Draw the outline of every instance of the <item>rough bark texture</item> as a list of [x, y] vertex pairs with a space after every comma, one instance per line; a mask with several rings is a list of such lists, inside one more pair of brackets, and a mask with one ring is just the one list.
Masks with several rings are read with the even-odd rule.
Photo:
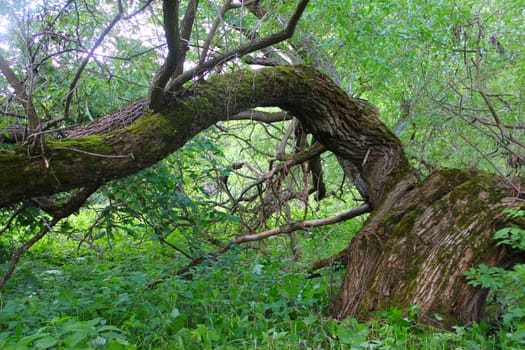
[[317, 141], [336, 154], [345, 170], [374, 210], [358, 236], [353, 240], [347, 252], [348, 270], [334, 309], [334, 315], [340, 318], [350, 315], [365, 318], [373, 311], [393, 306], [402, 307], [418, 302], [424, 315], [440, 314], [449, 323], [480, 319], [486, 292], [467, 286], [462, 275], [467, 269], [482, 262], [492, 265], [511, 264], [518, 257], [503, 248], [497, 248], [492, 240], [492, 233], [503, 220], [503, 208], [523, 205], [523, 194], [519, 189], [525, 187], [525, 180], [511, 184], [505, 179], [474, 171], [449, 170], [436, 173], [420, 184], [406, 158], [400, 140], [379, 121], [376, 108], [362, 100], [350, 98], [327, 77], [309, 67], [271, 67], [255, 71], [242, 71], [197, 82], [184, 92], [173, 96], [166, 105], [157, 107], [155, 113], [147, 110], [148, 100], [137, 101], [121, 111], [81, 128], [69, 131], [64, 139], [46, 141], [45, 154], [31, 156], [25, 145], [0, 149], [0, 207], [29, 198], [102, 183], [134, 173], [157, 162], [182, 146], [196, 134], [214, 124], [253, 107], [278, 106], [296, 116]]
[[[503, 225], [505, 217], [504, 209], [525, 205], [524, 200], [519, 198], [517, 189], [522, 188], [525, 181], [509, 180], [473, 170], [443, 170], [435, 173], [403, 197], [384, 216], [373, 212], [359, 234], [354, 238], [347, 252], [347, 272], [337, 300], [333, 308], [334, 315], [340, 319], [349, 315], [364, 319], [375, 311], [387, 309], [392, 306], [399, 307], [408, 307], [412, 304], [418, 304], [425, 319], [444, 327], [483, 319], [487, 291], [467, 285], [464, 274], [469, 268], [484, 263], [490, 266], [508, 266], [518, 261], [523, 261], [524, 256], [495, 244], [492, 233]], [[434, 314], [440, 315], [442, 320], [435, 319]]]
[[[174, 96], [167, 106], [154, 113], [145, 109], [145, 101], [136, 102], [107, 120], [103, 119], [81, 131], [71, 132], [72, 138], [46, 141], [46, 155], [28, 156], [28, 149], [22, 146], [0, 151], [0, 206], [36, 196], [51, 194], [84, 186], [93, 182], [102, 183], [134, 173], [157, 162], [176, 150], [198, 133], [219, 121], [251, 108], [261, 106], [278, 106], [295, 114], [317, 140], [337, 154], [353, 163], [360, 172], [372, 205], [378, 204], [391, 187], [396, 185], [402, 177], [411, 183], [415, 181], [399, 140], [379, 121], [375, 108], [363, 100], [351, 99], [329, 79], [311, 68], [303, 67], [280, 67], [251, 71], [244, 71], [216, 77], [204, 82], [198, 82], [182, 94]], [[101, 130], [108, 132], [94, 134], [94, 130]]]

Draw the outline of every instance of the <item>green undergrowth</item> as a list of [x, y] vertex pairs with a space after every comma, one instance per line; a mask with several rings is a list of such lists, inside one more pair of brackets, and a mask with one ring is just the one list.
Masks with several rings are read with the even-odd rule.
[[[238, 247], [217, 259], [207, 261], [186, 276], [174, 277], [169, 275], [182, 265], [153, 242], [138, 244], [118, 243], [104, 260], [89, 251], [80, 251], [64, 242], [48, 240], [44, 247], [32, 251], [22, 263], [2, 295], [0, 311], [0, 349], [298, 349], [483, 349], [497, 348], [485, 327], [458, 327], [453, 331], [442, 331], [417, 325], [417, 307], [407, 310], [394, 309], [379, 314], [375, 320], [365, 323], [349, 318], [340, 322], [329, 318], [329, 304], [341, 282], [343, 270], [324, 269], [318, 278], [308, 278], [304, 266], [286, 258], [286, 254], [268, 256]], [[153, 287], [153, 281], [161, 281]]]

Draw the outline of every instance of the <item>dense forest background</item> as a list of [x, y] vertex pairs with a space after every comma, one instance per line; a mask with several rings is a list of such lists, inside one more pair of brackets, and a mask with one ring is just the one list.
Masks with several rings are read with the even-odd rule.
[[[371, 208], [358, 174], [345, 168], [345, 161], [319, 144], [293, 115], [277, 107], [262, 107], [225, 117], [194, 137], [163, 160], [129, 176], [82, 189], [9, 200], [5, 184], [1, 200], [0, 227], [0, 346], [4, 349], [106, 348], [111, 349], [317, 349], [518, 348], [525, 345], [525, 269], [521, 266], [471, 266], [463, 281], [488, 292], [486, 316], [477, 322], [442, 325], [448, 314], [421, 314], [418, 305], [390, 307], [365, 320], [352, 317], [335, 319], [331, 310], [345, 275], [345, 262], [341, 255], [367, 219]], [[525, 3], [518, 1], [175, 1], [1, 1], [0, 6], [0, 74], [1, 181], [6, 184], [23, 175], [9, 168], [7, 157], [20, 145], [46, 168], [55, 161], [45, 153], [53, 141], [89, 134], [89, 129], [131, 123], [127, 116], [115, 112], [130, 105], [142, 111], [155, 106], [142, 103], [145, 96], [157, 102], [156, 88], [174, 52], [185, 57], [174, 65], [171, 78], [173, 93], [185, 96], [214, 84], [213, 76], [287, 65], [314, 66], [356, 101], [368, 101], [373, 112], [399, 139], [418, 178], [422, 179], [443, 168], [476, 169], [502, 179], [522, 178], [525, 159]], [[509, 224], [494, 226], [495, 244], [518, 252], [525, 248], [525, 210], [522, 206], [502, 212]], [[299, 15], [293, 36], [258, 47], [250, 47], [285, 29]], [[167, 22], [180, 28], [182, 47], [171, 46]], [[179, 15], [179, 23], [170, 23], [168, 13]], [[524, 202], [522, 189], [518, 189], [517, 200]], [[37, 180], [19, 184], [29, 188]]]

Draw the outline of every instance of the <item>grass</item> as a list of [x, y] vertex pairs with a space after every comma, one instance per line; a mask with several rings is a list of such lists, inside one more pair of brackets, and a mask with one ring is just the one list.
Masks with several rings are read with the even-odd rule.
[[299, 264], [287, 259], [284, 253], [271, 258], [239, 247], [216, 260], [211, 260], [192, 271], [192, 276], [166, 278], [154, 288], [149, 287], [151, 282], [168, 275], [180, 267], [180, 261], [168, 256], [164, 248], [154, 242], [135, 244], [123, 241], [115, 245], [105, 261], [88, 251], [76, 252], [76, 248], [66, 241], [54, 237], [29, 254], [22, 263], [2, 295], [0, 310], [0, 348], [7, 349], [311, 349], [497, 349], [496, 339], [480, 326], [458, 327], [451, 332], [434, 329], [416, 324], [417, 308], [384, 312], [368, 323], [361, 323], [351, 317], [340, 322], [329, 318], [329, 305], [342, 276], [342, 271], [323, 271], [319, 278], [309, 279]]

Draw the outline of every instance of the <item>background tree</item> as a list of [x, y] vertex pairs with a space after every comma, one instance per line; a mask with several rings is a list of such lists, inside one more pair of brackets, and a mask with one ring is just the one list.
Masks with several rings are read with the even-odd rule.
[[[444, 324], [481, 318], [486, 292], [467, 286], [462, 277], [468, 268], [483, 262], [493, 265], [511, 265], [519, 256], [492, 243], [492, 230], [504, 224], [503, 209], [523, 206], [522, 180], [504, 176], [519, 173], [523, 162], [522, 73], [519, 64], [524, 52], [517, 39], [502, 43], [502, 33], [510, 28], [520, 34], [520, 6], [439, 7], [408, 1], [406, 18], [398, 14], [391, 5], [357, 2], [339, 2], [307, 5], [308, 1], [279, 4], [264, 1], [234, 2], [124, 2], [95, 4], [71, 1], [39, 5], [2, 3], [15, 31], [7, 31], [1, 59], [4, 130], [0, 167], [2, 175], [0, 204], [6, 209], [6, 233], [15, 220], [31, 213], [34, 235], [15, 249], [1, 285], [8, 280], [21, 254], [84, 204], [89, 196], [105, 206], [84, 238], [69, 231], [71, 237], [94, 245], [95, 226], [124, 230], [125, 220], [139, 220], [155, 237], [196, 263], [202, 261], [202, 244], [216, 245], [221, 253], [234, 244], [346, 219], [373, 210], [351, 245], [337, 256], [347, 262], [347, 274], [333, 310], [337, 318], [352, 315], [366, 317], [370, 312], [393, 305], [420, 304], [424, 316], [436, 313], [449, 317]], [[332, 218], [308, 220], [315, 201], [327, 196], [318, 156], [327, 150], [332, 151], [355, 186], [356, 207]], [[149, 167], [168, 156], [214, 124], [217, 129], [196, 140], [198, 159], [208, 159], [214, 168], [210, 175], [189, 172], [175, 158], [131, 181], [134, 191], [121, 192], [113, 181]], [[224, 133], [257, 154], [253, 159], [213, 164], [224, 153], [219, 137]], [[183, 244], [166, 239], [184, 225], [211, 233]], [[213, 237], [214, 224], [226, 221], [238, 236]], [[201, 195], [196, 205], [181, 174], [205, 182], [190, 191]], [[168, 217], [140, 195], [144, 190], [171, 211]], [[333, 13], [335, 21], [309, 27], [320, 13]], [[478, 166], [480, 170], [434, 170], [443, 166]], [[379, 120], [379, 109], [385, 122], [405, 141], [408, 157], [399, 138]], [[283, 66], [283, 62], [314, 64], [326, 74], [306, 66]], [[253, 134], [276, 144], [273, 149], [254, 141]], [[304, 20], [304, 30], [292, 39], [300, 18]], [[304, 209], [302, 217], [293, 208], [299, 202]], [[258, 127], [235, 120], [267, 123]], [[246, 68], [253, 64], [273, 66], [261, 69]], [[377, 108], [360, 97], [379, 101]], [[482, 171], [490, 169], [498, 173], [497, 178]], [[479, 158], [462, 156], [475, 150]], [[500, 18], [510, 22], [500, 30]]]

